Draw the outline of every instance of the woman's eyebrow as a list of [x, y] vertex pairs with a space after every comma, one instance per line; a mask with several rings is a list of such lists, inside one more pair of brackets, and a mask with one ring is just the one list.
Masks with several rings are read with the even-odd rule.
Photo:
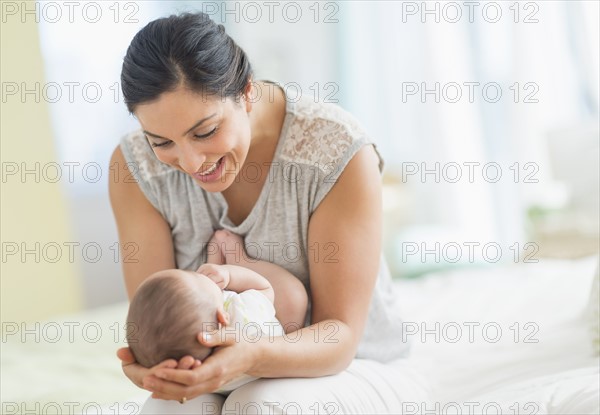
[[151, 136], [155, 138], [163, 139], [168, 140], [167, 138], [154, 134], [145, 130], [143, 130], [143, 133], [147, 135]]
[[213, 114], [206, 117], [200, 120], [194, 124], [191, 128], [186, 131], [183, 135], [186, 135], [191, 131], [199, 126], [206, 121], [213, 117], [217, 115], [217, 113], [213, 113]]
[[[201, 119], [197, 122], [182, 135], [184, 135], [188, 134], [188, 133], [202, 124], [206, 121], [212, 118], [217, 115], [217, 113], [213, 113], [213, 114]], [[143, 134], [144, 133], [155, 138], [163, 139], [165, 140], [169, 140], [169, 139], [153, 133], [143, 130]]]

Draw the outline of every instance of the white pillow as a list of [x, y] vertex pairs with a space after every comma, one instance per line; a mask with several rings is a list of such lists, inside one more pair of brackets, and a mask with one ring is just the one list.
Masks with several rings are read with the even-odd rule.
[[593, 280], [588, 309], [588, 316], [590, 323], [594, 352], [596, 356], [600, 356], [600, 263], [596, 268], [596, 272]]

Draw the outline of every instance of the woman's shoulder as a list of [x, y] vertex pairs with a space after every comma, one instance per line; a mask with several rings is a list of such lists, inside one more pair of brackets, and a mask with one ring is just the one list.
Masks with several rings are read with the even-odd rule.
[[331, 126], [335, 125], [344, 126], [350, 129], [363, 131], [354, 116], [343, 108], [339, 103], [332, 101], [319, 101], [307, 96], [302, 96], [293, 104], [291, 111], [295, 113], [296, 117], [305, 121], [325, 124]]
[[169, 174], [177, 171], [157, 159], [141, 129], [130, 132], [120, 139], [120, 146], [131, 174], [137, 179], [147, 182], [154, 178]]
[[347, 111], [335, 103], [315, 102], [312, 98], [302, 97], [291, 108], [292, 119], [288, 128], [287, 137], [282, 149], [282, 158], [287, 161], [304, 164], [323, 166], [345, 164], [348, 157], [353, 155], [363, 145], [373, 143], [370, 137], [355, 118]]

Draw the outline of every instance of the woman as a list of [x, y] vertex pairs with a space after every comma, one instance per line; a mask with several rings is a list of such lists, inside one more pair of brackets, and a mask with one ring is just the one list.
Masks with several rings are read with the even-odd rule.
[[[207, 243], [215, 229], [223, 228], [243, 236], [247, 255], [284, 266], [302, 282], [311, 299], [305, 327], [286, 337], [262, 338], [254, 342], [220, 333], [199, 333], [198, 341], [218, 350], [198, 365], [189, 355], [178, 362], [168, 361], [148, 370], [137, 364], [128, 349], [118, 350], [125, 374], [137, 385], [153, 392], [142, 412], [151, 413], [299, 412], [304, 413], [381, 413], [401, 411], [403, 401], [418, 402], [421, 390], [402, 358], [408, 352], [394, 302], [390, 279], [381, 251], [381, 171], [383, 164], [374, 146], [353, 119], [337, 106], [320, 104], [304, 99], [292, 103], [282, 89], [269, 82], [254, 82], [249, 59], [222, 28], [200, 13], [172, 16], [151, 22], [134, 37], [123, 63], [122, 86], [128, 109], [137, 117], [143, 130], [126, 136], [113, 154], [111, 165], [130, 170], [136, 180], [124, 176], [110, 183], [110, 195], [122, 246], [132, 241], [138, 249], [134, 259], [123, 263], [127, 291], [131, 297], [142, 280], [154, 272], [167, 268], [196, 269], [205, 256]], [[242, 373], [262, 378], [241, 387], [226, 397], [211, 392]], [[275, 297], [280, 306], [290, 299]], [[277, 293], [277, 280], [271, 281]]]

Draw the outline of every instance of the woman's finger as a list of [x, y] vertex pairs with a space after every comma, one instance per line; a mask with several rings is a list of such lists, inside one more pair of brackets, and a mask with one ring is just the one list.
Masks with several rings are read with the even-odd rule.
[[158, 378], [165, 381], [177, 383], [181, 385], [190, 386], [197, 384], [200, 380], [199, 374], [192, 370], [168, 369], [162, 369], [153, 374]]
[[[192, 399], [190, 386], [161, 379], [153, 375], [144, 378], [143, 387], [155, 393], [173, 397], [173, 399], [179, 399], [185, 396], [187, 399]], [[191, 372], [187, 370], [183, 371], [179, 369], [173, 369], [182, 373]]]
[[200, 344], [207, 347], [211, 348], [221, 346], [230, 346], [235, 344], [238, 336], [236, 333], [232, 333], [232, 327], [222, 327], [222, 328], [210, 331], [204, 331], [199, 333], [197, 337]]
[[129, 347], [125, 347], [117, 350], [117, 356], [122, 362], [122, 364], [131, 364], [136, 362], [135, 358], [132, 353]]
[[179, 361], [177, 367], [178, 369], [182, 369], [187, 370], [193, 368], [195, 363], [196, 358], [195, 360], [192, 356], [183, 356]]
[[126, 376], [139, 387], [143, 388], [143, 378], [148, 375], [149, 371], [150, 370], [136, 363], [129, 363], [127, 364], [123, 364], [122, 369]]
[[139, 386], [143, 388], [147, 389], [144, 385], [144, 381], [151, 376], [158, 370], [163, 369], [175, 369], [179, 363], [173, 359], [168, 359], [149, 369], [146, 368], [136, 363], [124, 366], [124, 370], [130, 379], [136, 378], [135, 383]]
[[224, 372], [224, 368], [222, 365], [218, 365], [207, 363], [197, 363], [197, 366], [192, 370], [182, 370], [165, 368], [157, 371], [154, 375], [158, 378], [163, 380], [177, 383], [182, 385], [193, 386], [203, 383], [210, 382], [222, 376]]
[[164, 361], [155, 366], [151, 369], [151, 373], [158, 369], [163, 368], [171, 368], [173, 369], [178, 367], [178, 362], [174, 359], [168, 359]]
[[214, 379], [209, 382], [204, 382], [200, 384], [186, 387], [172, 383], [166, 382], [162, 383], [156, 382], [153, 388], [149, 389], [153, 392], [152, 397], [156, 399], [177, 400], [179, 401], [182, 397], [186, 397], [187, 401], [206, 393], [211, 393], [218, 389], [221, 384], [218, 379]]
[[160, 393], [154, 392], [156, 393], [152, 393], [151, 397], [154, 399], [169, 400], [179, 400], [178, 398], [167, 395]]

